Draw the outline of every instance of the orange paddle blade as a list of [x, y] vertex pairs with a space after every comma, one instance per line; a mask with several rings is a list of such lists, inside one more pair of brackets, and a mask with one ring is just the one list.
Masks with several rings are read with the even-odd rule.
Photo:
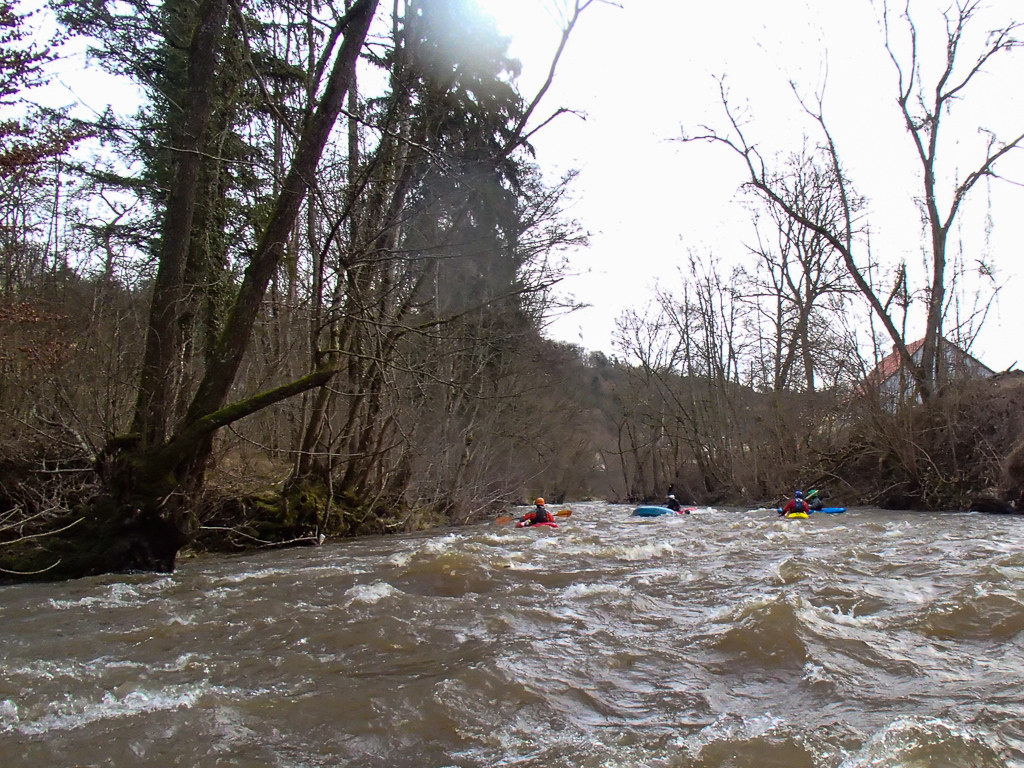
[[573, 510], [569, 509], [563, 509], [556, 512], [555, 515], [561, 517], [566, 517], [571, 516]]
[[506, 524], [512, 521], [514, 519], [510, 516], [502, 516], [498, 517], [495, 521], [496, 524], [501, 525]]

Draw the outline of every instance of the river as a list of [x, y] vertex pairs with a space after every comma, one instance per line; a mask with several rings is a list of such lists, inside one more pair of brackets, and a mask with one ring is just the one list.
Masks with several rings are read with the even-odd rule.
[[349, 540], [316, 548], [184, 559], [174, 575], [113, 576], [0, 589], [0, 766], [349, 766], [390, 768], [517, 767], [940, 767], [1024, 766], [1024, 519], [973, 514], [896, 512], [871, 509], [785, 521], [768, 512], [701, 510], [689, 516], [634, 518], [625, 506], [581, 502], [557, 530], [521, 530], [492, 523], [420, 534]]

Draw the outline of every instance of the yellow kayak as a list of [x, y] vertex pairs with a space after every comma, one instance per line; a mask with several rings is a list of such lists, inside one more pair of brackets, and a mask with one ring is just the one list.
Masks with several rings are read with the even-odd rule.
[[790, 512], [785, 515], [785, 517], [793, 519], [808, 519], [808, 514], [804, 512]]

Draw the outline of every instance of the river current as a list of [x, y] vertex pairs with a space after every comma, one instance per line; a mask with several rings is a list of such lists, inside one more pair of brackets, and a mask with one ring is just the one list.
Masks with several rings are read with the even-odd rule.
[[556, 531], [484, 524], [421, 534], [349, 540], [306, 549], [184, 559], [175, 574], [110, 577], [0, 588], [0, 766], [336, 766], [433, 768], [489, 766], [623, 768], [628, 767], [1024, 767], [1024, 518], [957, 513], [926, 514], [865, 509], [788, 521], [770, 512], [699, 510], [692, 515], [636, 519], [625, 506], [585, 502]]

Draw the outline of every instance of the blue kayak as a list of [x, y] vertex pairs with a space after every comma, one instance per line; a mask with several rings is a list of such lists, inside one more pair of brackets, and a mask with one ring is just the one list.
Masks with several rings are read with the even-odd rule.
[[655, 506], [639, 506], [633, 513], [634, 516], [649, 517], [656, 517], [668, 514], [675, 514], [675, 512], [667, 507]]
[[[826, 507], [818, 510], [810, 509], [806, 510], [807, 514], [821, 513], [830, 514], [838, 514], [846, 512], [846, 508], [834, 507]], [[779, 514], [783, 513], [781, 508], [776, 508], [776, 510]]]

